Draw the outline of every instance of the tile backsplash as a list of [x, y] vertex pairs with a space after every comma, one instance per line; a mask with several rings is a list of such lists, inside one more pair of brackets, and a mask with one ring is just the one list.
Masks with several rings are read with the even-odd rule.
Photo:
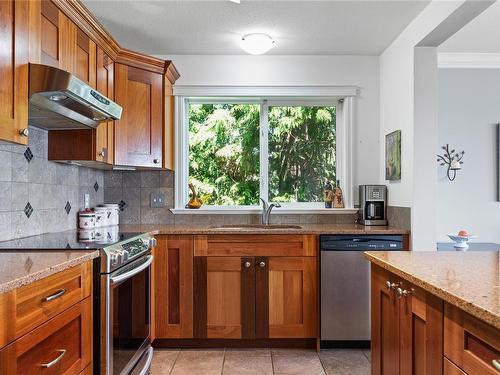
[[[168, 171], [104, 171], [104, 203], [118, 203], [122, 209], [120, 216], [120, 224], [156, 224], [197, 225], [246, 224], [260, 223], [260, 216], [255, 214], [229, 215], [217, 214], [213, 215], [193, 214], [172, 214], [169, 209], [174, 207], [174, 172]], [[297, 224], [334, 224], [355, 223], [357, 214], [312, 215], [308, 214], [298, 215], [286, 215], [272, 214], [270, 223]], [[150, 195], [155, 192], [160, 192], [164, 194], [166, 199], [166, 208], [150, 208]]]
[[76, 228], [77, 213], [83, 205], [84, 194], [89, 194], [91, 206], [102, 204], [104, 199], [104, 175], [103, 171], [52, 162], [47, 160], [47, 149], [48, 135], [46, 131], [35, 128], [30, 128], [29, 146], [0, 143], [0, 240], [4, 240]]

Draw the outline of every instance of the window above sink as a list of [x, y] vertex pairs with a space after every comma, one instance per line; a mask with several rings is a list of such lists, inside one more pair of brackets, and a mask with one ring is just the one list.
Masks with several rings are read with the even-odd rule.
[[[249, 95], [248, 88], [214, 88], [214, 95], [207, 95], [211, 88], [205, 86], [200, 88], [176, 86], [175, 90], [177, 111], [176, 128], [180, 130], [177, 134], [176, 167], [176, 197], [174, 213], [183, 213], [185, 205], [189, 198], [187, 185], [192, 182], [205, 205], [196, 212], [211, 214], [216, 213], [257, 213], [261, 211], [259, 198], [280, 203], [282, 207], [275, 213], [353, 213], [350, 152], [351, 148], [352, 107], [357, 89], [341, 87], [296, 88], [276, 87], [274, 94], [271, 87], [260, 88], [266, 95], [255, 95], [259, 88], [252, 87], [253, 95]], [[323, 189], [326, 182], [340, 180], [340, 185], [343, 190], [346, 209], [324, 209]]]

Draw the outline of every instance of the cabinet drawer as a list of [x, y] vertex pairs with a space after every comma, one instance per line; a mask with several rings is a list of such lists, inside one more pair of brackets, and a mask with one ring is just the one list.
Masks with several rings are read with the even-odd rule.
[[446, 358], [444, 358], [444, 375], [468, 375]]
[[492, 360], [500, 360], [500, 335], [498, 330], [475, 318], [455, 307], [449, 304], [445, 304], [444, 335], [444, 353], [446, 357], [467, 374], [499, 375], [500, 372], [493, 367]]
[[90, 295], [91, 291], [92, 267], [91, 262], [85, 263], [16, 289], [0, 295], [0, 348], [26, 333]]
[[91, 363], [92, 341], [92, 335], [91, 298], [87, 298], [37, 328], [6, 347], [0, 351], [0, 375], [23, 374], [79, 374]]
[[194, 256], [316, 256], [317, 252], [316, 245], [316, 236], [312, 235], [255, 235], [235, 234], [233, 235], [221, 235], [195, 236], [194, 251]]

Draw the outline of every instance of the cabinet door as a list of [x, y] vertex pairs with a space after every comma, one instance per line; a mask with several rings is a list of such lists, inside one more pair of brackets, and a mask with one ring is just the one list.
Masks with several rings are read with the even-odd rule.
[[399, 303], [393, 291], [388, 289], [386, 285], [387, 281], [395, 284], [396, 280], [394, 276], [376, 266], [372, 265], [371, 274], [371, 333], [372, 375], [399, 375]]
[[[114, 62], [99, 46], [97, 49], [97, 76], [96, 87], [98, 91], [113, 101], [114, 98]], [[96, 130], [96, 147], [95, 154], [96, 160], [110, 164], [113, 164], [114, 158], [114, 121], [110, 121], [105, 123], [101, 123]]]
[[244, 338], [255, 338], [255, 282], [254, 259], [242, 257], [194, 257], [194, 337], [201, 338], [237, 339]]
[[158, 236], [158, 244], [154, 249], [153, 280], [154, 300], [154, 329], [156, 338], [193, 338], [193, 238], [193, 236]]
[[443, 373], [443, 302], [438, 298], [417, 288], [409, 286], [403, 281], [399, 287], [412, 292], [409, 296], [399, 298], [400, 336], [400, 375], [438, 375]]
[[161, 168], [162, 164], [163, 114], [163, 79], [162, 75], [121, 64], [115, 64], [115, 101], [123, 107], [122, 118], [115, 122], [115, 164], [142, 167], [156, 167]]
[[41, 5], [40, 34], [39, 33], [40, 43], [40, 63], [55, 67], [74, 73], [75, 71], [77, 48], [77, 27], [64, 13], [60, 11], [52, 1], [48, 0], [42, 0]]
[[77, 28], [76, 38], [74, 70], [73, 72], [78, 78], [94, 88], [96, 88], [96, 60], [97, 48], [96, 43], [89, 38], [81, 29]]
[[0, 2], [0, 28], [1, 32], [0, 57], [0, 139], [23, 144], [27, 144], [27, 137], [20, 136], [20, 131], [28, 127], [28, 71], [29, 49], [29, 16], [30, 2], [24, 1], [7, 0]]
[[[256, 305], [256, 315], [257, 337], [262, 338], [317, 338], [317, 288], [316, 257], [269, 257], [269, 258], [256, 258]], [[269, 325], [266, 333], [264, 325]]]

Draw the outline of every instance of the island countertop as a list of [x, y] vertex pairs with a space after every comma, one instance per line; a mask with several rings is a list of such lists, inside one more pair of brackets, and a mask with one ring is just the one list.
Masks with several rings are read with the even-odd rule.
[[33, 251], [0, 251], [0, 293], [4, 293], [16, 288], [26, 285], [82, 263], [93, 259], [99, 256], [99, 251], [94, 250], [62, 251], [51, 251], [35, 250]]
[[500, 330], [500, 252], [496, 251], [484, 252], [477, 251], [473, 252], [421, 252], [417, 251], [409, 252], [395, 251], [389, 252], [381, 251], [379, 252], [365, 252], [365, 257], [371, 262], [393, 273], [477, 318]]

